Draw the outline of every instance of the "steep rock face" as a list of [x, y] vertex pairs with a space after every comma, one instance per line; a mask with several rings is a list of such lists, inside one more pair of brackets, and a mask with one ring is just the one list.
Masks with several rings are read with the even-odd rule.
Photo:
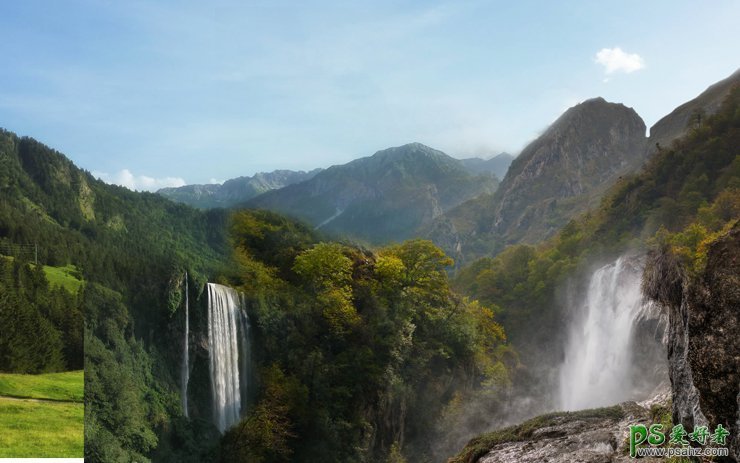
[[664, 307], [668, 315], [667, 354], [669, 366], [669, 374], [673, 399], [672, 414], [674, 423], [683, 425], [688, 429], [701, 425], [706, 425], [707, 421], [700, 408], [698, 392], [694, 384], [694, 372], [688, 359], [689, 347], [688, 315], [689, 308], [684, 296], [684, 286], [686, 278], [675, 256], [668, 253], [660, 253], [650, 255], [643, 277], [643, 291], [645, 296]]
[[675, 141], [687, 133], [690, 128], [700, 123], [702, 118], [715, 113], [729, 94], [733, 87], [740, 82], [740, 69], [729, 77], [712, 85], [705, 91], [695, 98], [683, 104], [661, 119], [651, 127], [649, 140], [647, 146], [648, 154], [656, 151], [658, 147], [667, 148]]
[[557, 206], [557, 201], [570, 198], [583, 197], [599, 191], [625, 173], [640, 165], [645, 141], [645, 124], [635, 111], [620, 104], [609, 103], [600, 97], [578, 105], [568, 110], [540, 137], [524, 149], [514, 161], [495, 196], [494, 212], [492, 228], [496, 233], [509, 235], [511, 240], [538, 241], [551, 232], [553, 227], [548, 223], [552, 215], [548, 213]]
[[310, 180], [261, 195], [246, 203], [248, 207], [266, 208], [302, 219], [323, 230], [344, 234], [374, 243], [408, 239], [420, 225], [429, 222], [451, 208], [480, 194], [493, 192], [497, 185], [496, 179], [489, 175], [471, 175], [460, 162], [441, 152], [418, 143], [413, 143], [380, 151], [369, 157], [359, 159], [344, 165], [330, 167]]
[[705, 270], [698, 276], [688, 276], [672, 256], [661, 253], [654, 255], [651, 262], [652, 272], [646, 273], [645, 294], [663, 305], [669, 310], [669, 370], [672, 382], [674, 423], [681, 423], [687, 428], [707, 423], [713, 428], [720, 423], [730, 431], [730, 450], [736, 461], [740, 453], [740, 440], [737, 435], [740, 430], [740, 222], [726, 235], [715, 241], [709, 248]]
[[316, 169], [309, 172], [284, 170], [278, 170], [267, 173], [258, 173], [251, 177], [240, 177], [228, 180], [222, 184], [187, 185], [182, 187], [160, 189], [157, 193], [174, 201], [205, 209], [219, 207], [226, 208], [244, 202], [265, 192], [281, 188], [296, 183], [308, 180], [322, 170]]
[[708, 254], [706, 269], [697, 282], [690, 286], [689, 298], [688, 329], [689, 335], [688, 360], [694, 372], [694, 384], [699, 394], [699, 405], [710, 423], [714, 425], [721, 423], [729, 427], [733, 441], [731, 445], [736, 459], [740, 456], [740, 360], [740, 223], [730, 233], [713, 244]]

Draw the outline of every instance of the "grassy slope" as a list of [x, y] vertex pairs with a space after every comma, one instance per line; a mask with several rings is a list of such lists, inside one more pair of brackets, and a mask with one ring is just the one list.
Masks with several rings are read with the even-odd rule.
[[0, 396], [58, 400], [64, 401], [83, 402], [84, 378], [83, 371], [68, 372], [34, 375], [0, 373]]
[[[0, 458], [11, 457], [83, 457], [84, 406], [82, 402], [84, 383], [83, 371], [71, 372], [36, 375], [0, 374], [0, 396], [25, 397], [34, 398], [22, 400], [0, 397]], [[32, 399], [53, 399], [61, 402], [40, 402]]]
[[78, 293], [84, 282], [77, 277], [79, 274], [77, 268], [73, 265], [68, 265], [64, 267], [53, 267], [44, 265], [45, 275], [51, 286], [60, 286], [73, 294]]
[[83, 457], [84, 404], [74, 402], [36, 402], [28, 400], [0, 399], [0, 458], [9, 457], [21, 458], [26, 457], [74, 457], [79, 458]]

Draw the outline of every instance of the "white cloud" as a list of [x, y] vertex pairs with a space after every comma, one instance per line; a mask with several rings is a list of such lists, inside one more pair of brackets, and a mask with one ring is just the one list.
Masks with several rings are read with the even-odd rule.
[[631, 73], [644, 68], [645, 64], [643, 58], [634, 53], [630, 54], [625, 52], [619, 47], [613, 48], [604, 48], [596, 53], [595, 61], [605, 67], [606, 74], [610, 74], [617, 72]]
[[170, 187], [177, 187], [184, 186], [186, 183], [184, 179], [177, 177], [168, 177], [156, 178], [143, 175], [134, 175], [129, 169], [124, 169], [114, 174], [102, 172], [93, 172], [92, 175], [107, 183], [119, 185], [135, 191], [155, 191], [161, 188]]
[[211, 184], [218, 184], [220, 185], [224, 183], [226, 181], [214, 178], [210, 178], [208, 183]]

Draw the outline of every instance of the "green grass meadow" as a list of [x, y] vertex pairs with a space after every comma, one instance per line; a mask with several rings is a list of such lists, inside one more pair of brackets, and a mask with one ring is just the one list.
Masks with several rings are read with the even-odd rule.
[[51, 286], [60, 286], [64, 288], [68, 291], [74, 294], [78, 293], [84, 282], [80, 278], [77, 268], [73, 265], [69, 265], [62, 267], [53, 267], [44, 265], [44, 269], [45, 275]]
[[84, 375], [82, 371], [37, 375], [0, 374], [0, 458], [49, 457], [82, 458], [84, 450], [84, 406], [82, 402], [84, 383]]
[[73, 371], [71, 372], [56, 373], [33, 375], [0, 373], [0, 396], [6, 396], [24, 398], [49, 399], [53, 400], [82, 402], [84, 390], [84, 375], [82, 371]]
[[[44, 265], [43, 267], [46, 278], [51, 286], [60, 286], [73, 294], [77, 294], [84, 284], [84, 282], [76, 266], [70, 264], [62, 267], [56, 267]], [[0, 255], [0, 258], [8, 259], [12, 261], [15, 257]], [[32, 267], [35, 264], [31, 263]]]

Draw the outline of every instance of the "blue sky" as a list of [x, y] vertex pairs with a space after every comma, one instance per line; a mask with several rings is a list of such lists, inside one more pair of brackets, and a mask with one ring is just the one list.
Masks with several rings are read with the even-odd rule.
[[674, 1], [568, 2], [526, 1], [375, 2], [181, 1], [27, 0], [0, 4], [0, 127], [33, 137], [66, 154], [80, 166], [107, 179], [142, 189], [182, 183], [201, 183], [281, 168], [308, 169], [342, 163], [387, 147], [419, 141], [458, 157], [519, 151], [568, 107], [595, 95], [636, 108], [648, 125], [740, 67], [740, 2], [732, 0], [705, 2]]

